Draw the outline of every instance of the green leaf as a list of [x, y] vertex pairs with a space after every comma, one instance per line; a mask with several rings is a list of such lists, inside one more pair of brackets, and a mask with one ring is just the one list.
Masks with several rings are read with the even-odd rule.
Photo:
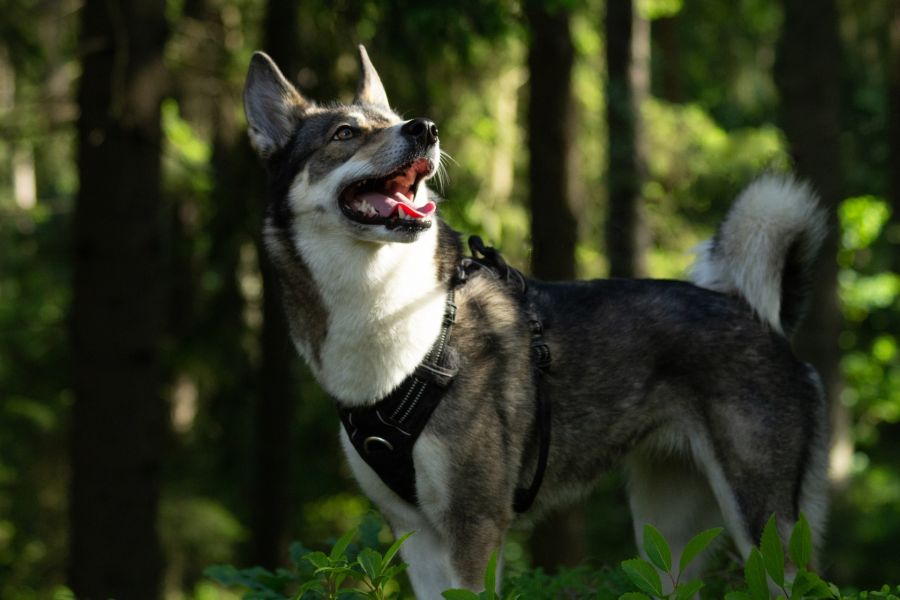
[[672, 567], [671, 553], [668, 545], [664, 537], [656, 528], [649, 524], [644, 525], [643, 540], [644, 550], [652, 563], [660, 569], [666, 572], [670, 572]]
[[679, 573], [683, 572], [692, 561], [722, 532], [722, 528], [713, 528], [702, 532], [693, 537], [686, 545], [680, 559], [679, 566]]
[[641, 559], [631, 559], [621, 562], [622, 569], [634, 585], [642, 591], [658, 596], [662, 596], [661, 583], [659, 575], [653, 565], [646, 561]]
[[650, 596], [640, 592], [628, 592], [619, 596], [618, 600], [651, 600]]
[[675, 600], [690, 600], [704, 585], [704, 581], [696, 580], [687, 583], [678, 585], [675, 592]]
[[414, 531], [410, 531], [404, 535], [394, 541], [394, 542], [388, 549], [385, 553], [383, 559], [383, 564], [386, 565], [392, 560], [399, 550], [402, 544], [412, 535], [413, 535]]
[[442, 592], [442, 596], [448, 600], [478, 600], [479, 596], [471, 591], [462, 589], [450, 589]]
[[764, 560], [758, 549], [753, 547], [746, 563], [744, 572], [746, 581], [750, 595], [753, 600], [770, 600], [767, 582]]
[[740, 591], [734, 591], [726, 593], [724, 600], [752, 600], [750, 595], [746, 592]]
[[298, 566], [302, 565], [303, 558], [311, 552], [311, 550], [305, 547], [299, 542], [293, 542], [289, 548], [289, 554], [293, 565]]
[[328, 556], [321, 552], [317, 551], [316, 552], [312, 552], [303, 557], [307, 561], [317, 568], [323, 568], [331, 565], [331, 561]]
[[226, 587], [241, 584], [242, 578], [237, 568], [231, 565], [213, 565], [206, 568], [203, 572], [204, 576]]
[[363, 571], [374, 584], [376, 580], [381, 574], [382, 568], [382, 557], [378, 552], [371, 548], [363, 548], [356, 559]]
[[324, 585], [321, 580], [315, 579], [316, 580], [311, 580], [303, 584], [297, 591], [295, 595], [296, 599], [302, 598], [305, 593], [311, 591], [324, 592]]
[[823, 599], [840, 598], [840, 593], [834, 590], [816, 574], [805, 571], [800, 571], [794, 581], [791, 591], [791, 599]]
[[793, 582], [791, 585], [791, 589], [790, 600], [797, 600], [801, 599], [812, 584], [811, 580], [809, 576], [810, 574], [804, 570], [800, 570], [795, 577]]
[[807, 568], [811, 559], [812, 551], [811, 531], [805, 516], [801, 513], [799, 519], [795, 525], [792, 532], [789, 543], [789, 555], [794, 564], [799, 568]]
[[766, 570], [774, 582], [780, 587], [784, 587], [784, 551], [783, 544], [777, 530], [777, 525], [774, 513], [766, 523], [761, 539], [760, 549], [764, 560]]
[[407, 569], [407, 565], [403, 563], [390, 567], [386, 569], [382, 572], [382, 577], [386, 578], [387, 580], [394, 579], [401, 573]]
[[496, 580], [497, 558], [497, 550], [491, 553], [487, 566], [484, 579], [485, 591], [485, 595], [488, 600], [495, 600], [496, 596]]
[[347, 547], [356, 533], [356, 530], [350, 530], [338, 539], [333, 547], [329, 557], [333, 560], [337, 560], [342, 558], [346, 558], [345, 554]]

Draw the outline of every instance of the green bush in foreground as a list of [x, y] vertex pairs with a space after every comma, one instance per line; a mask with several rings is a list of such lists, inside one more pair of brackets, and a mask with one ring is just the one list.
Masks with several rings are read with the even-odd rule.
[[[811, 532], [802, 514], [790, 537], [787, 554], [777, 533], [774, 516], [767, 523], [758, 548], [753, 548], [743, 567], [744, 588], [716, 592], [701, 579], [682, 580], [681, 574], [721, 533], [721, 527], [701, 532], [686, 545], [676, 569], [669, 546], [661, 533], [651, 525], [645, 526], [643, 544], [647, 557], [626, 560], [616, 569], [592, 569], [585, 567], [563, 570], [552, 577], [538, 569], [504, 578], [502, 595], [496, 593], [496, 552], [489, 560], [484, 579], [485, 591], [478, 593], [456, 589], [447, 590], [442, 595], [448, 600], [532, 600], [561, 598], [611, 600], [687, 600], [695, 598], [734, 600], [809, 599], [858, 600], [875, 599], [900, 600], [900, 586], [868, 592], [843, 592], [808, 569], [812, 554]], [[245, 588], [244, 600], [313, 600], [360, 599], [383, 600], [399, 597], [401, 593], [397, 578], [407, 566], [394, 560], [402, 544], [412, 533], [399, 538], [382, 553], [377, 548], [377, 525], [365, 521], [359, 529], [348, 532], [335, 542], [329, 553], [310, 551], [297, 542], [291, 548], [292, 568], [273, 572], [259, 567], [239, 569], [229, 565], [212, 566], [205, 570], [206, 576], [227, 587], [238, 586]]]

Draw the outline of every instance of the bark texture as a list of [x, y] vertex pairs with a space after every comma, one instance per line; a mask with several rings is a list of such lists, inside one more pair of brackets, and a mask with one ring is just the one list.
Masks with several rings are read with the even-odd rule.
[[809, 314], [795, 336], [795, 348], [799, 356], [816, 366], [826, 387], [829, 401], [832, 431], [832, 459], [836, 474], [848, 467], [852, 448], [847, 412], [839, 400], [842, 384], [838, 338], [842, 324], [837, 291], [838, 268], [836, 258], [839, 238], [837, 208], [843, 196], [843, 172], [840, 156], [840, 75], [841, 54], [835, 0], [823, 0], [814, 5], [800, 0], [783, 0], [784, 21], [776, 63], [776, 81], [781, 98], [781, 121], [791, 149], [797, 175], [811, 182], [829, 211], [830, 231], [816, 266]]
[[[562, 9], [552, 10], [536, 1], [525, 7], [531, 36], [528, 58], [529, 80], [528, 131], [532, 253], [531, 268], [533, 276], [546, 280], [572, 279], [576, 275], [575, 252], [577, 237], [577, 225], [572, 206], [570, 178], [572, 169], [573, 123], [571, 84], [574, 50], [570, 28], [570, 14]], [[535, 527], [530, 543], [533, 564], [551, 571], [560, 566], [574, 566], [584, 558], [585, 550], [583, 509], [573, 508], [550, 516]]]
[[159, 339], [164, 327], [164, 220], [160, 195], [160, 105], [167, 86], [162, 57], [166, 34], [163, 0], [87, 0], [82, 8], [81, 41], [83, 72], [79, 88], [78, 167], [80, 182], [74, 221], [74, 280], [71, 329], [75, 400], [71, 415], [71, 520], [69, 582], [78, 599], [103, 600], [108, 598], [153, 599], [159, 596], [161, 563], [156, 524], [165, 411], [160, 389]]
[[606, 3], [605, 33], [607, 74], [606, 93], [606, 105], [608, 136], [608, 212], [606, 222], [606, 248], [611, 277], [635, 277], [647, 275], [644, 260], [646, 237], [641, 196], [642, 184], [645, 178], [645, 164], [640, 122], [640, 107], [649, 90], [649, 23], [639, 16], [631, 0]]

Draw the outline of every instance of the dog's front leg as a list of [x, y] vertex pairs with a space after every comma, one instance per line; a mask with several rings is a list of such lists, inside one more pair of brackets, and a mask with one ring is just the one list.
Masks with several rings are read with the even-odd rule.
[[414, 532], [401, 547], [400, 554], [408, 566], [407, 572], [417, 600], [442, 599], [442, 592], [455, 586], [455, 578], [450, 557], [449, 546], [439, 533], [429, 525], [420, 521], [415, 527], [395, 527], [395, 533], [398, 537], [410, 531]]
[[503, 517], [502, 511], [500, 515], [459, 515], [463, 518], [449, 526], [451, 562], [456, 579], [454, 587], [459, 587], [478, 592], [484, 590], [484, 576], [491, 554], [496, 551], [498, 555], [496, 576], [495, 591], [499, 592], [502, 575], [502, 546], [509, 519]]

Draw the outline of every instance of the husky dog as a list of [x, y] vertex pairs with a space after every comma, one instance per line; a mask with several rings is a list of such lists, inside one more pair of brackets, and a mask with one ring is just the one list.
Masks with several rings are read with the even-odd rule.
[[[264, 53], [253, 55], [243, 95], [251, 142], [268, 167], [272, 195], [265, 218], [265, 247], [278, 272], [292, 339], [322, 387], [336, 402], [345, 426], [339, 434], [353, 474], [397, 534], [416, 531], [401, 548], [417, 598], [434, 599], [451, 586], [479, 590], [490, 554], [500, 548], [518, 509], [535, 515], [585, 493], [600, 473], [619, 464], [627, 470], [635, 531], [654, 523], [672, 543], [676, 560], [688, 539], [704, 528], [723, 524], [744, 556], [758, 540], [767, 518], [774, 513], [783, 537], [804, 511], [818, 542], [825, 518], [827, 445], [826, 406], [817, 374], [792, 354], [789, 339], [803, 310], [811, 268], [826, 230], [826, 216], [808, 187], [788, 177], [765, 176], [743, 190], [713, 239], [703, 247], [689, 283], [664, 280], [603, 280], [548, 283], [521, 277], [497, 260], [484, 268], [466, 268], [459, 235], [436, 216], [436, 198], [427, 187], [441, 161], [437, 126], [425, 118], [403, 120], [391, 108], [379, 77], [361, 46], [362, 76], [353, 103], [316, 105], [298, 92]], [[390, 433], [361, 434], [364, 419]], [[536, 365], [535, 346], [550, 360]], [[403, 421], [409, 412], [420, 415], [417, 425]], [[390, 400], [397, 409], [390, 414], [378, 408]]]

